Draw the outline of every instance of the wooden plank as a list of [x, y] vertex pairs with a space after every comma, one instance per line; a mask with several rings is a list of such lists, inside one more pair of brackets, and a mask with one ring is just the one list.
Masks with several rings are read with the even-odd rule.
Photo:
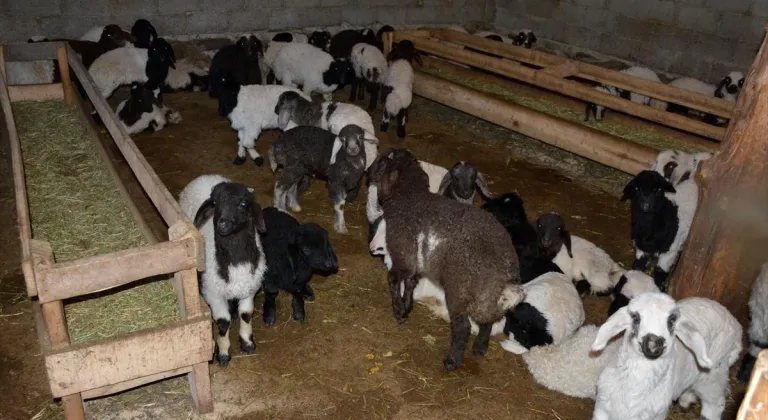
[[199, 363], [193, 366], [193, 370], [189, 374], [188, 378], [190, 386], [190, 392], [192, 396], [194, 404], [200, 414], [213, 412], [214, 405], [208, 362], [205, 363]]
[[210, 318], [203, 316], [159, 328], [132, 333], [111, 339], [79, 344], [46, 354], [45, 362], [52, 394], [57, 397], [90, 390], [200, 363], [208, 362], [212, 358], [213, 350]]
[[762, 420], [768, 418], [768, 350], [762, 350], [757, 357], [748, 386], [737, 415], [737, 420]]
[[719, 141], [723, 138], [725, 132], [724, 128], [711, 125], [689, 118], [635, 103], [617, 96], [610, 95], [596, 90], [586, 85], [532, 69], [513, 63], [503, 61], [492, 57], [467, 50], [454, 48], [440, 43], [416, 37], [409, 37], [417, 49], [457, 62], [483, 68], [484, 70], [519, 80], [546, 89], [589, 102], [605, 106], [609, 108]]
[[647, 169], [657, 156], [657, 151], [630, 141], [575, 123], [526, 108], [427, 74], [415, 71], [414, 93], [517, 132], [631, 174]]
[[559, 65], [539, 70], [541, 72], [554, 75], [558, 77], [563, 78], [569, 77], [575, 75], [579, 73], [579, 63], [573, 61], [565, 63]]
[[57, 49], [58, 64], [62, 82], [61, 82], [65, 100], [68, 103], [72, 103], [74, 100], [71, 78], [67, 56], [67, 50], [64, 45], [60, 45]]
[[3, 80], [3, 82], [7, 84], [7, 78], [5, 60], [5, 46], [1, 44], [0, 45], [0, 76]]
[[11, 102], [25, 101], [29, 100], [34, 101], [46, 101], [64, 99], [64, 92], [61, 83], [53, 83], [51, 84], [14, 85], [8, 87]]
[[50, 60], [57, 59], [57, 48], [65, 43], [61, 42], [41, 42], [37, 43], [21, 43], [5, 44], [5, 58], [6, 62], [17, 61], [27, 61]]
[[165, 379], [189, 373], [194, 368], [191, 366], [185, 366], [180, 368], [162, 372], [106, 386], [82, 392], [82, 397], [84, 400], [106, 396], [155, 382]]
[[42, 312], [50, 339], [51, 343], [51, 349], [54, 350], [62, 348], [66, 348], [69, 344], [69, 339], [68, 330], [66, 324], [66, 319], [64, 313], [63, 304], [61, 300], [57, 301], [42, 303]]
[[[579, 63], [579, 72], [577, 77], [629, 90], [633, 92], [684, 105], [694, 109], [710, 113], [714, 115], [729, 118], [733, 112], [734, 104], [725, 100], [704, 95], [677, 88], [659, 83], [649, 81], [587, 63]], [[500, 43], [480, 37], [444, 29], [439, 29], [431, 32], [438, 38], [497, 55], [502, 57], [535, 65], [539, 67], [551, 67], [566, 63], [573, 60], [513, 45]], [[396, 40], [400, 36], [406, 37], [408, 33], [395, 32]]]
[[137, 280], [197, 267], [197, 252], [194, 238], [177, 241], [166, 242], [60, 263], [38, 269], [36, 273], [39, 298], [41, 302], [47, 302], [80, 296], [117, 287]]
[[110, 134], [139, 181], [168, 226], [171, 226], [179, 220], [186, 218], [177, 201], [167, 189], [151, 166], [146, 160], [128, 134], [96, 86], [93, 80], [76, 53], [67, 46], [69, 64], [102, 120], [107, 130]]
[[383, 34], [383, 53], [385, 57], [388, 57], [389, 53], [392, 51], [392, 47], [394, 38], [394, 36], [393, 32], [386, 32], [384, 33]]

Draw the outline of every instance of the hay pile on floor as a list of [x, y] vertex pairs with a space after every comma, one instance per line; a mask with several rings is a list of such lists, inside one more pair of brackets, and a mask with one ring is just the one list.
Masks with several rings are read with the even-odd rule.
[[[51, 243], [57, 263], [131, 248], [147, 244], [118, 190], [115, 182], [101, 158], [77, 108], [62, 101], [20, 102], [12, 104], [22, 149], [33, 237]], [[99, 297], [64, 303], [71, 341], [75, 343], [104, 338], [165, 324], [179, 319], [175, 292], [169, 281], [155, 281], [118, 291], [103, 292]]]

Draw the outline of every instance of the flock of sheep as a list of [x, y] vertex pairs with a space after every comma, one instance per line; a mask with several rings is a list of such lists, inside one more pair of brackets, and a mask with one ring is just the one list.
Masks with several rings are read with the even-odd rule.
[[[215, 53], [207, 70], [188, 56], [177, 61], [173, 47], [143, 18], [128, 33], [113, 25], [95, 29], [71, 46], [80, 54], [100, 92], [107, 98], [121, 85], [132, 85], [130, 98], [120, 103], [115, 111], [129, 133], [159, 129], [182, 118], [162, 103], [163, 93], [186, 89], [208, 90], [239, 135], [236, 164], [245, 163], [247, 153], [257, 167], [265, 162], [254, 146], [263, 129], [283, 130], [267, 153], [271, 170], [283, 169], [274, 187], [273, 207], [262, 209], [250, 188], [218, 175], [202, 175], [190, 182], [179, 195], [180, 206], [205, 238], [206, 270], [201, 273], [201, 292], [211, 308], [217, 331], [217, 361], [225, 367], [230, 359], [229, 327], [238, 316], [241, 352], [255, 351], [251, 321], [255, 293], [264, 290], [263, 321], [270, 326], [276, 322], [275, 299], [280, 289], [292, 294], [292, 318], [305, 320], [304, 301], [316, 298], [309, 282], [314, 272], [333, 273], [339, 265], [326, 229], [313, 223], [301, 224], [287, 211], [300, 212], [298, 194], [308, 188], [314, 175], [326, 178], [337, 233], [346, 233], [343, 204], [357, 198], [364, 176], [368, 181], [366, 209], [371, 254], [382, 258], [388, 272], [388, 285], [395, 319], [404, 323], [417, 299], [425, 302], [435, 314], [451, 323], [451, 345], [443, 365], [448, 372], [461, 366], [470, 335], [474, 334], [473, 355], [486, 355], [490, 336], [504, 333], [503, 349], [522, 356], [536, 381], [548, 388], [572, 396], [596, 399], [594, 419], [664, 419], [673, 402], [685, 409], [700, 399], [703, 419], [721, 418], [729, 390], [729, 369], [741, 355], [742, 327], [722, 305], [702, 297], [675, 301], [665, 293], [668, 279], [686, 242], [698, 200], [696, 172], [709, 153], [690, 154], [669, 149], [660, 153], [652, 166], [636, 175], [624, 188], [622, 199], [631, 201], [631, 234], [636, 254], [631, 270], [624, 269], [596, 244], [570, 233], [562, 216], [548, 212], [530, 223], [521, 197], [511, 192], [493, 198], [481, 173], [466, 161], [447, 169], [418, 159], [406, 149], [398, 148], [380, 152], [371, 115], [353, 103], [370, 93], [369, 112], [376, 108], [379, 97], [384, 109], [379, 131], [387, 131], [391, 117], [396, 119], [398, 137], [404, 137], [408, 110], [412, 99], [413, 63], [421, 60], [409, 41], [399, 42], [386, 58], [382, 51], [382, 33], [394, 29], [330, 32], [276, 34], [265, 50], [257, 36], [244, 37]], [[739, 378], [748, 379], [757, 351], [768, 346], [768, 265], [756, 283], [751, 301], [750, 352], [743, 363]], [[582, 298], [588, 294], [612, 296], [608, 319], [602, 326], [586, 325]], [[700, 92], [734, 101], [743, 84], [743, 74], [731, 73], [717, 87], [699, 82]], [[658, 108], [674, 107], [615, 87], [598, 85], [598, 89]], [[529, 47], [537, 40], [531, 31], [522, 31], [512, 40], [488, 32], [476, 35]], [[333, 102], [330, 94], [351, 84], [350, 103]], [[632, 66], [625, 73], [659, 82], [651, 70]], [[691, 79], [685, 77], [670, 84], [697, 91]], [[477, 189], [486, 200], [480, 209], [472, 205]], [[586, 111], [601, 119], [605, 109], [589, 105]], [[311, 93], [321, 93], [323, 101], [312, 101]]]

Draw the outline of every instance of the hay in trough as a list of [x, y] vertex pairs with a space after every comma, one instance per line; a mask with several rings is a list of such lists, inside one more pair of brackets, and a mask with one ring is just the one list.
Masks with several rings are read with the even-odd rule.
[[[42, 102], [17, 102], [13, 107], [22, 150], [33, 237], [50, 243], [57, 263], [141, 246], [147, 243], [122, 198], [112, 176], [102, 160], [86, 127], [86, 122], [76, 107], [61, 101]], [[75, 343], [104, 338], [162, 325], [179, 318], [175, 292], [169, 281], [147, 281], [140, 285], [102, 293], [97, 297], [93, 295], [64, 303], [71, 341]]]
[[578, 112], [572, 109], [556, 105], [549, 101], [518, 95], [495, 84], [485, 83], [480, 80], [462, 77], [456, 74], [439, 69], [427, 67], [420, 69], [426, 73], [451, 81], [470, 88], [502, 98], [516, 104], [550, 115], [588, 126], [595, 129], [659, 150], [670, 149], [676, 149], [688, 152], [697, 152], [703, 150], [683, 142], [677, 141], [665, 135], [644, 130], [638, 130], [624, 125], [612, 123], [604, 120], [600, 122], [592, 120], [585, 122], [583, 112]]

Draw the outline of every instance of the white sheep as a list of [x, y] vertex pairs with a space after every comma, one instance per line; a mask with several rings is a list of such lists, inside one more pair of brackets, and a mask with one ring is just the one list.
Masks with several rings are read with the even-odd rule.
[[367, 83], [372, 84], [370, 99], [369, 110], [375, 110], [379, 94], [380, 88], [388, 69], [387, 61], [383, 53], [377, 47], [365, 42], [361, 42], [354, 45], [350, 54], [350, 61], [356, 76], [351, 82], [350, 102], [363, 98]]
[[700, 163], [711, 158], [711, 152], [688, 153], [677, 150], [672, 150], [668, 149], [660, 152], [650, 169], [659, 173], [666, 179], [671, 182], [673, 186], [689, 179], [695, 178]]
[[602, 371], [598, 380], [596, 403], [592, 420], [624, 419], [641, 420], [662, 420], [666, 418], [670, 406], [675, 399], [685, 410], [700, 397], [702, 406], [701, 418], [718, 419], [722, 416], [729, 391], [729, 368], [738, 360], [742, 347], [742, 327], [726, 308], [714, 301], [703, 298], [688, 298], [676, 302], [668, 295], [661, 293], [645, 293], [636, 297], [613, 315], [602, 325], [592, 346], [592, 351], [602, 351], [610, 339], [623, 332], [623, 339], [616, 355]]
[[130, 84], [134, 82], [144, 83], [155, 92], [155, 96], [159, 96], [160, 86], [166, 79], [169, 69], [175, 67], [175, 58], [172, 48], [169, 43], [161, 38], [157, 38], [152, 44], [149, 49], [139, 48], [129, 45], [115, 49], [105, 53], [97, 58], [88, 70], [96, 85], [104, 97], [108, 98], [122, 85]]
[[751, 375], [757, 356], [763, 349], [768, 348], [768, 263], [764, 263], [761, 267], [760, 272], [752, 287], [749, 302], [750, 321], [748, 330], [749, 348], [748, 352], [744, 357], [738, 375], [739, 380], [744, 383], [749, 382]]
[[414, 73], [411, 63], [404, 59], [400, 59], [390, 63], [385, 76], [383, 84], [384, 110], [380, 128], [382, 132], [388, 131], [389, 125], [391, 118], [396, 118], [397, 130], [397, 136], [403, 139], [406, 135], [406, 122], [408, 110], [412, 102], [413, 94]]
[[[628, 99], [634, 103], [644, 105], [649, 105], [657, 109], [666, 109], [667, 105], [665, 102], [658, 100], [653, 100], [649, 97], [638, 93], [631, 92], [627, 90], [618, 89], [612, 86], [599, 85], [594, 88], [608, 94]], [[646, 67], [638, 66], [633, 66], [621, 71], [622, 73], [642, 79], [654, 82], [662, 83], [656, 72]], [[601, 105], [592, 104], [588, 104], [587, 108], [585, 121], [588, 120], [590, 111], [594, 112], [596, 121], [601, 121], [604, 115], [605, 107]]]
[[290, 43], [283, 46], [277, 54], [272, 64], [272, 68], [276, 78], [285, 86], [294, 87], [301, 84], [304, 94], [309, 95], [314, 92], [321, 93], [326, 101], [330, 101], [334, 91], [345, 86], [352, 70], [351, 63], [346, 59], [334, 59], [331, 55], [316, 47], [309, 44]]
[[643, 293], [650, 292], [661, 292], [656, 285], [654, 279], [641, 271], [633, 270], [629, 270], [622, 275], [619, 281], [614, 287], [612, 295], [612, 301], [608, 313], [609, 317], [619, 309], [625, 306], [635, 297]]
[[136, 134], [146, 130], [155, 131], [159, 131], [165, 127], [168, 123], [176, 124], [181, 121], [181, 116], [178, 112], [164, 106], [156, 99], [151, 91], [134, 83], [131, 89], [131, 95], [128, 99], [121, 101], [117, 107], [115, 112], [122, 124], [128, 134]]
[[180, 59], [173, 68], [169, 69], [168, 74], [163, 84], [164, 91], [200, 90], [206, 89], [208, 84], [208, 70], [200, 67], [185, 59]]
[[744, 74], [739, 71], [733, 71], [721, 79], [720, 83], [719, 83], [715, 92], [715, 96], [726, 100], [730, 102], [735, 102], [739, 94], [743, 87], [745, 80]]

